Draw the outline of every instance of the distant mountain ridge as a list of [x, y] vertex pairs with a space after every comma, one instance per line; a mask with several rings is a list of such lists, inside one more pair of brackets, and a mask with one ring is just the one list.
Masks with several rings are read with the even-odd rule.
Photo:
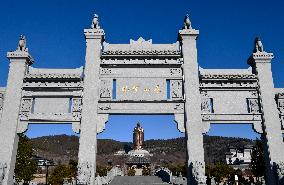
[[[57, 163], [67, 164], [70, 159], [77, 161], [79, 145], [79, 137], [75, 136], [61, 135], [57, 135], [53, 136], [47, 136], [30, 139], [33, 146], [34, 155], [40, 156], [52, 160]], [[151, 159], [152, 163], [163, 164], [173, 163], [182, 164], [186, 161], [186, 142], [184, 137], [179, 138], [152, 140], [144, 141], [144, 148], [154, 155]], [[254, 141], [252, 140], [241, 138], [222, 137], [216, 136], [210, 136], [204, 135], [204, 145], [205, 163], [225, 162], [225, 154], [230, 146], [240, 148], [246, 145], [254, 145]], [[97, 156], [97, 160], [98, 164], [105, 165], [109, 162], [116, 164], [123, 164], [127, 156], [114, 156], [113, 154], [120, 150], [129, 151], [133, 143], [116, 141], [111, 139], [98, 139]]]

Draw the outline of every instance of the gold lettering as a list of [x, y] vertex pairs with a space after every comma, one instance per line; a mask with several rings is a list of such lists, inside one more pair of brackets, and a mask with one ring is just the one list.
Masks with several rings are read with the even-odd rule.
[[122, 90], [122, 92], [126, 93], [128, 91], [128, 87], [127, 86], [123, 86], [121, 90]]
[[137, 93], [139, 88], [139, 86], [135, 85], [132, 87], [132, 91], [135, 93]]
[[144, 92], [149, 92], [150, 90], [150, 88], [144, 88]]
[[157, 85], [154, 90], [156, 93], [161, 93], [161, 90], [159, 85]]

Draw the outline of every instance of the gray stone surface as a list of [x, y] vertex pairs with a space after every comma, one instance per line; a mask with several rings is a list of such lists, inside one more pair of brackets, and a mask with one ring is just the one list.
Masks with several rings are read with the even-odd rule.
[[260, 96], [259, 99], [262, 112], [262, 118], [263, 132], [262, 139], [264, 143], [266, 164], [266, 180], [267, 184], [276, 184], [281, 181], [283, 182], [283, 176], [278, 176], [278, 179], [275, 179], [276, 174], [274, 168], [277, 166], [281, 166], [284, 160], [284, 155], [280, 155], [284, 150], [283, 140], [281, 128], [281, 123], [279, 118], [279, 114], [275, 100], [275, 94], [273, 93], [274, 87], [273, 79], [271, 69], [271, 61], [274, 57], [273, 53], [268, 53], [264, 51], [263, 46], [259, 38], [256, 38], [255, 43], [256, 47], [253, 54], [248, 60], [248, 64], [252, 66], [254, 71], [257, 76], [258, 82], [258, 92]]
[[18, 119], [22, 97], [22, 88], [24, 76], [27, 72], [28, 66], [33, 63], [33, 59], [27, 51], [25, 40], [21, 36], [19, 43], [18, 49], [12, 52], [8, 52], [7, 55], [10, 61], [8, 78], [7, 82], [7, 86], [5, 92], [4, 102], [0, 128], [1, 132], [0, 137], [0, 164], [7, 167], [3, 169], [4, 173], [0, 178], [3, 179], [2, 184], [5, 185], [9, 185], [13, 184], [13, 179], [15, 163], [18, 141], [17, 129], [18, 125]]
[[99, 95], [98, 96], [99, 88], [99, 68], [100, 64], [101, 44], [104, 38], [104, 30], [100, 29], [98, 25], [98, 18], [95, 14], [92, 25], [92, 29], [86, 29], [84, 30], [86, 41], [86, 60], [84, 74], [84, 89], [83, 91], [84, 95], [82, 99], [82, 117], [80, 131], [79, 149], [78, 160], [79, 158], [78, 165], [79, 168], [78, 173], [78, 184], [94, 184], [95, 182], [96, 163], [97, 143], [97, 125], [101, 120], [96, 111], [94, 111], [98, 105]]
[[164, 183], [159, 177], [155, 176], [118, 176], [113, 179], [113, 181], [109, 184], [112, 185], [155, 185], [170, 184], [168, 183]]
[[[199, 80], [199, 68], [197, 60], [197, 54], [196, 41], [199, 34], [199, 31], [192, 28], [191, 24], [179, 31], [179, 35], [182, 49], [183, 57], [184, 84], [185, 106], [185, 125], [187, 142], [187, 146], [188, 178], [188, 184], [206, 184], [205, 171], [204, 153], [203, 142], [203, 133], [201, 112], [201, 108], [196, 108], [201, 106], [201, 96], [199, 88], [200, 85]], [[186, 17], [185, 21], [190, 18]]]

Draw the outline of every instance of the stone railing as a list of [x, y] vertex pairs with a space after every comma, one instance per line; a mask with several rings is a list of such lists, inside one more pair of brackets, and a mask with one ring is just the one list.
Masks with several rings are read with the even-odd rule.
[[109, 171], [107, 172], [107, 176], [101, 176], [103, 177], [97, 176], [95, 181], [96, 182], [95, 185], [104, 185], [108, 184], [113, 180], [115, 176], [123, 176], [123, 172], [122, 171], [119, 167], [116, 166], [114, 167]]
[[172, 176], [171, 183], [174, 185], [187, 185], [187, 178], [182, 176]]

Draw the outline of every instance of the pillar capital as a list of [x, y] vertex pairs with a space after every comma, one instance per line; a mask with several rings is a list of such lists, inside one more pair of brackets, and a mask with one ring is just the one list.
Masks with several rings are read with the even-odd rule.
[[11, 62], [24, 62], [28, 65], [32, 65], [34, 62], [34, 61], [31, 55], [29, 54], [28, 49], [26, 46], [26, 37], [21, 35], [19, 41], [17, 49], [15, 51], [7, 52], [7, 57], [10, 61]]
[[102, 29], [84, 29], [84, 34], [86, 39], [102, 39], [100, 40], [104, 41], [105, 35], [104, 30]]
[[184, 19], [184, 25], [180, 31], [179, 29], [178, 40], [180, 40], [181, 41], [186, 38], [195, 38], [195, 39], [197, 38], [199, 34], [199, 30], [193, 29], [192, 26], [191, 22], [189, 18], [189, 15], [187, 14]]
[[91, 28], [87, 29], [84, 29], [85, 38], [88, 39], [102, 39], [100, 40], [104, 41], [104, 36], [105, 34], [103, 29], [101, 29], [99, 22], [99, 16], [96, 14], [94, 14], [91, 25]]
[[183, 29], [179, 30], [179, 39], [181, 40], [187, 37], [193, 37], [197, 38], [199, 34], [199, 30], [191, 29]]

